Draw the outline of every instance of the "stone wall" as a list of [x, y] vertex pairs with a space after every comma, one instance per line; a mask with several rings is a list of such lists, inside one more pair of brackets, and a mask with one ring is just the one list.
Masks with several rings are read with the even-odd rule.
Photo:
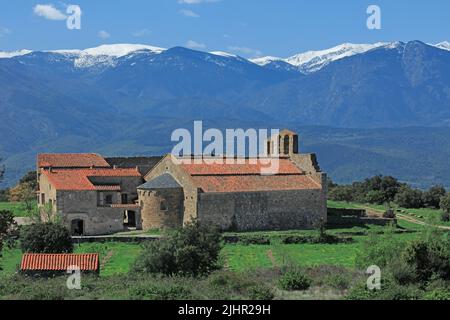
[[197, 217], [197, 211], [198, 191], [196, 187], [193, 183], [191, 177], [185, 171], [172, 161], [171, 155], [169, 154], [160, 162], [146, 175], [145, 180], [148, 181], [165, 173], [169, 173], [177, 180], [179, 184], [183, 186], [184, 192], [184, 215], [183, 220], [184, 224], [188, 223]]
[[[175, 228], [183, 226], [184, 194], [182, 188], [176, 189], [170, 189], [146, 190], [139, 190], [139, 199], [141, 208], [142, 220], [142, 226], [143, 230], [167, 228]], [[165, 210], [162, 210], [161, 205], [164, 201]]]
[[198, 213], [198, 217], [199, 221], [219, 226], [223, 230], [249, 231], [266, 230], [279, 230], [313, 228], [321, 221], [325, 223], [327, 218], [326, 199], [325, 194], [321, 189], [313, 190], [276, 191], [264, 192], [236, 193], [218, 194], [199, 194]]

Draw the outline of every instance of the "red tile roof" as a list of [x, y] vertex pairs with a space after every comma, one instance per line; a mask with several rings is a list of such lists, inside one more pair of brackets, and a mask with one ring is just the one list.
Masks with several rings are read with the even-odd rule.
[[[192, 177], [194, 184], [204, 192], [220, 193], [233, 192], [250, 192], [282, 190], [287, 190], [322, 189], [321, 185], [315, 181], [303, 171], [289, 158], [275, 158], [270, 161], [278, 161], [277, 166], [278, 170], [271, 175], [265, 175], [265, 170], [272, 166], [266, 162], [253, 159], [239, 159], [245, 163], [237, 163], [237, 159], [229, 159], [233, 161], [231, 165], [225, 162], [222, 164], [215, 164], [206, 162], [198, 163], [185, 163], [181, 164], [182, 168]], [[261, 160], [270, 160], [266, 158]]]
[[130, 169], [116, 169], [110, 168], [108, 169], [83, 169], [61, 170], [45, 170], [41, 172], [47, 176], [49, 181], [56, 190], [69, 190], [73, 191], [90, 190], [98, 190], [99, 185], [95, 185], [88, 179], [91, 177], [141, 177], [141, 175], [136, 168]]
[[[242, 159], [238, 160], [245, 163], [238, 163], [236, 159], [229, 159], [234, 163], [228, 164], [223, 160], [224, 164], [216, 164], [205, 162], [197, 164], [196, 163], [186, 164], [182, 164], [183, 168], [191, 175], [236, 175], [261, 174], [265, 168], [270, 168], [270, 164], [263, 161], [270, 159], [264, 159], [262, 161], [255, 159]], [[303, 174], [302, 170], [297, 167], [290, 159], [284, 158], [278, 159], [271, 159], [271, 161], [278, 161], [278, 167], [277, 174]]]
[[79, 168], [102, 167], [106, 168], [110, 166], [103, 157], [98, 154], [86, 153], [82, 153], [78, 154], [39, 154], [37, 159], [37, 163], [39, 168], [49, 167], [58, 168]]
[[70, 267], [75, 266], [79, 267], [81, 271], [99, 271], [99, 254], [95, 253], [96, 254], [24, 254], [22, 258], [21, 267], [21, 271], [66, 271]]
[[213, 175], [209, 176], [192, 176], [194, 183], [205, 192], [223, 193], [228, 192], [247, 192], [272, 191], [314, 189], [321, 189], [321, 186], [310, 177], [306, 175], [286, 175], [264, 176], [259, 175], [233, 176], [216, 176]]

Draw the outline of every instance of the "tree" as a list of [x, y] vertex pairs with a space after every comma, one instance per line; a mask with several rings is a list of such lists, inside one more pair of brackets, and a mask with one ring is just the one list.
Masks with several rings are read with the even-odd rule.
[[34, 253], [69, 253], [73, 251], [73, 246], [70, 234], [67, 228], [59, 224], [53, 223], [36, 223], [29, 226], [24, 226], [20, 233], [20, 239], [22, 250], [23, 252]]
[[36, 199], [36, 189], [34, 188], [33, 187], [31, 183], [27, 182], [23, 183], [20, 183], [9, 191], [9, 197], [11, 202], [22, 202], [25, 204], [25, 208], [28, 213], [30, 213], [33, 209]]
[[421, 190], [413, 189], [407, 186], [403, 186], [399, 191], [396, 196], [395, 198], [395, 202], [401, 207], [408, 208], [419, 208], [423, 207], [422, 194]]
[[441, 197], [440, 202], [440, 206], [441, 210], [446, 211], [444, 212], [450, 213], [450, 193], [447, 193], [445, 196]]
[[382, 191], [378, 190], [372, 190], [368, 192], [366, 196], [366, 202], [373, 204], [382, 204], [386, 202], [387, 200], [385, 195]]
[[440, 206], [440, 200], [446, 193], [446, 191], [444, 187], [440, 185], [436, 186], [432, 186], [428, 191], [424, 192], [423, 196], [423, 200], [424, 204], [428, 207], [439, 208]]
[[13, 243], [16, 235], [17, 235], [17, 225], [14, 219], [14, 215], [11, 211], [3, 210], [1, 211], [0, 212], [0, 256], [1, 258], [1, 253], [4, 243], [7, 243], [11, 247]]
[[330, 200], [339, 201], [343, 201], [350, 202], [354, 200], [353, 195], [353, 190], [351, 186], [336, 186], [329, 191], [328, 197]]
[[216, 267], [217, 262], [221, 248], [221, 236], [217, 229], [210, 226], [202, 225], [197, 222], [192, 222], [183, 228], [176, 231], [170, 236], [159, 241], [149, 242], [141, 255], [136, 261], [133, 267], [134, 272], [157, 273], [168, 275], [184, 275], [195, 276], [207, 274]]
[[20, 179], [19, 184], [28, 184], [33, 190], [37, 190], [38, 186], [37, 181], [37, 175], [36, 171], [30, 171], [27, 173]]

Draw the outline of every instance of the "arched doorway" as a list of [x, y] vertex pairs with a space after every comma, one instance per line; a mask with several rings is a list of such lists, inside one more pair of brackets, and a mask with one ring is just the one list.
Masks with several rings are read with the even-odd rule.
[[84, 235], [84, 221], [81, 219], [75, 219], [71, 221], [71, 232], [72, 236], [80, 236]]

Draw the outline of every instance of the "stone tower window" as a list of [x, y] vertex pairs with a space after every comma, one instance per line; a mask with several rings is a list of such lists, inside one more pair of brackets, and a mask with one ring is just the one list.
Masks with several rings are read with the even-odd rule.
[[160, 210], [163, 211], [167, 211], [168, 209], [167, 204], [165, 200], [162, 200], [160, 204]]
[[294, 135], [293, 138], [293, 154], [298, 154], [299, 152], [299, 139], [298, 135]]
[[290, 153], [289, 146], [290, 148], [290, 139], [288, 135], [287, 134], [284, 138], [284, 144], [283, 142], [284, 148], [284, 154], [287, 155]]
[[271, 141], [269, 141], [271, 140], [267, 141], [267, 155], [271, 155], [272, 154], [271, 149]]

